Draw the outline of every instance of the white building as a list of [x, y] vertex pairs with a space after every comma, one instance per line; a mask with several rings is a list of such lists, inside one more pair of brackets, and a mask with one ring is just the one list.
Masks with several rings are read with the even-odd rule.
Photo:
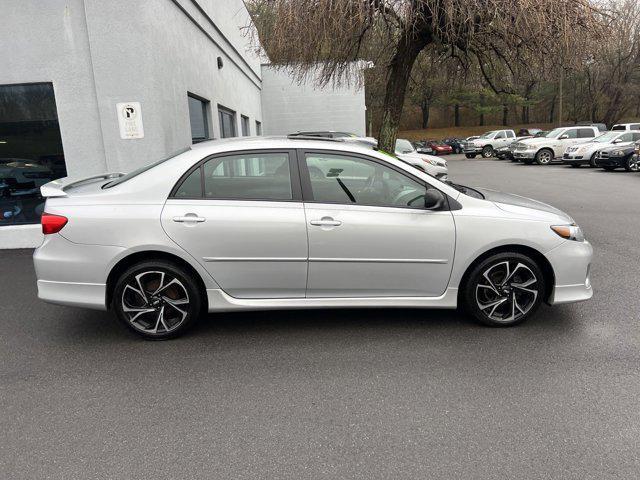
[[363, 90], [354, 87], [321, 90], [292, 81], [287, 74], [262, 65], [244, 30], [252, 25], [242, 0], [46, 0], [4, 0], [3, 5], [3, 27], [0, 31], [0, 200], [0, 248], [36, 246], [40, 241], [38, 221], [43, 205], [38, 186], [62, 175], [80, 177], [107, 171], [127, 171], [175, 152], [197, 141], [239, 135], [282, 134], [311, 129], [345, 130], [364, 135], [365, 115]]

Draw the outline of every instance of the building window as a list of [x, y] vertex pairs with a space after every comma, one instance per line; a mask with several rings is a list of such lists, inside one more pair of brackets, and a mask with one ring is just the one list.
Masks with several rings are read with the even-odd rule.
[[249, 136], [250, 134], [250, 126], [249, 119], [246, 115], [241, 115], [241, 121], [242, 135], [245, 136]]
[[261, 136], [262, 134], [262, 127], [261, 122], [256, 120], [255, 124], [256, 128], [256, 134], [257, 136]]
[[192, 143], [197, 143], [209, 139], [209, 132], [207, 116], [207, 107], [208, 101], [192, 94], [188, 94], [188, 103], [191, 131]]
[[38, 223], [44, 207], [44, 200], [40, 194], [40, 187], [53, 180], [67, 175], [58, 119], [53, 85], [49, 83], [0, 85], [0, 226], [22, 224]]
[[221, 106], [218, 106], [220, 125], [220, 129], [221, 137], [224, 138], [234, 137], [237, 136], [236, 125], [236, 113], [231, 110]]

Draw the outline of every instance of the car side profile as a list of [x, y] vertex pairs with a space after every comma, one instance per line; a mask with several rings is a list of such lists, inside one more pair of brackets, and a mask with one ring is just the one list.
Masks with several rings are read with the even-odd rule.
[[39, 299], [59, 304], [113, 311], [125, 326], [146, 338], [159, 339], [181, 335], [203, 312], [344, 307], [396, 307], [463, 308], [481, 322], [493, 326], [513, 326], [532, 316], [541, 303], [558, 304], [587, 300], [593, 295], [589, 275], [592, 247], [570, 216], [546, 204], [514, 195], [444, 183], [387, 154], [342, 140], [247, 137], [238, 139], [202, 142], [174, 156], [126, 174], [106, 174], [82, 179], [64, 178], [48, 183], [41, 188], [46, 204], [42, 219], [44, 241], [34, 254]]
[[514, 131], [510, 129], [498, 130], [487, 132], [473, 140], [468, 140], [464, 143], [463, 148], [466, 158], [475, 158], [476, 154], [481, 154], [485, 158], [489, 158], [495, 155], [495, 150], [509, 145], [516, 139], [516, 135]]

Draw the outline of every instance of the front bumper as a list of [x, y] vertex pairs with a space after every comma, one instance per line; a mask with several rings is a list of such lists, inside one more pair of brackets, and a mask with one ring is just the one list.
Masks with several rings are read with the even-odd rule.
[[549, 261], [554, 271], [555, 279], [555, 284], [548, 301], [552, 305], [584, 301], [590, 299], [593, 295], [593, 291], [590, 278], [590, 267], [593, 255], [593, 249], [589, 241], [579, 242], [567, 240], [544, 255]]
[[609, 156], [605, 157], [598, 156], [596, 159], [596, 165], [600, 167], [624, 167], [626, 163], [627, 156]]
[[513, 152], [513, 157], [514, 159], [523, 160], [534, 160], [535, 158], [536, 151], [531, 150], [529, 151], [526, 150], [522, 151], [517, 151], [517, 150]]
[[577, 155], [572, 153], [570, 154], [565, 153], [562, 158], [564, 164], [588, 164], [590, 159], [585, 157], [582, 155]]

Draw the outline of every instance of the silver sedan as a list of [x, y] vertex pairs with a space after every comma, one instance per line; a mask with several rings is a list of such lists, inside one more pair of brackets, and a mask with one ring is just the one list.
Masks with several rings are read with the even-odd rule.
[[532, 316], [541, 303], [557, 304], [587, 300], [593, 295], [588, 273], [593, 249], [570, 216], [546, 204], [518, 196], [442, 182], [389, 155], [344, 141], [257, 137], [201, 143], [171, 157], [129, 173], [101, 175], [83, 179], [63, 178], [44, 185], [40, 190], [47, 199], [42, 221], [44, 242], [34, 253], [39, 298], [54, 303], [113, 311], [126, 326], [146, 338], [169, 338], [183, 333], [203, 312], [300, 308], [387, 307], [463, 308], [481, 322], [493, 326], [513, 326]]

